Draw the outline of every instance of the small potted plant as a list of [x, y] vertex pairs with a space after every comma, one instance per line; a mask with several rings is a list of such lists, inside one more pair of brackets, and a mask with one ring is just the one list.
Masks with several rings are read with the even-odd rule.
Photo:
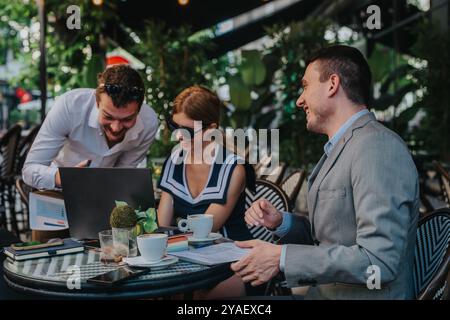
[[[156, 221], [156, 212], [155, 208], [150, 208], [145, 211], [136, 210], [123, 201], [116, 201], [116, 206], [112, 211], [110, 217], [110, 223], [112, 228], [113, 240], [120, 248], [121, 244], [125, 249], [118, 251], [123, 251], [121, 256], [137, 256], [137, 236], [146, 233], [153, 233], [158, 227]], [[128, 243], [128, 248], [123, 245]]]

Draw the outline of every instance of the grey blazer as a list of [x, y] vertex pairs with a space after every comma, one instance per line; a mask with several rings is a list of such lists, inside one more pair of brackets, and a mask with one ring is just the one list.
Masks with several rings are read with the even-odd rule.
[[[314, 169], [308, 180], [308, 198], [309, 220], [295, 215], [293, 223], [287, 235], [280, 239], [283, 243], [287, 243], [285, 266], [285, 277], [290, 287], [308, 284], [312, 285], [306, 298], [317, 299], [409, 299], [414, 298], [413, 280], [412, 276], [415, 239], [419, 209], [419, 187], [417, 170], [407, 147], [399, 136], [376, 121], [375, 116], [371, 113], [358, 118], [346, 132], [331, 152], [328, 158], [324, 155]], [[366, 283], [376, 284], [375, 275], [368, 267], [372, 265], [379, 268], [381, 289], [369, 289]]]

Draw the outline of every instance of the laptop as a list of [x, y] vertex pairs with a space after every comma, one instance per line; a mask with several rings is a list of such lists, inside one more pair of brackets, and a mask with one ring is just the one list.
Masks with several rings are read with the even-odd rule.
[[65, 205], [69, 226], [69, 230], [71, 237], [78, 239], [98, 239], [98, 233], [103, 230], [111, 229], [110, 222], [110, 214], [115, 205], [115, 201], [125, 201], [132, 207], [136, 209], [146, 210], [150, 207], [154, 207], [155, 203], [152, 180], [150, 169], [142, 168], [86, 168], [62, 167], [59, 168]]

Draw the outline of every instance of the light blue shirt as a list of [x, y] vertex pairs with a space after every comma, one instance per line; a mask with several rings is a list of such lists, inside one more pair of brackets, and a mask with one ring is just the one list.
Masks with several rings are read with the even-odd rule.
[[[363, 109], [352, 116], [345, 122], [333, 136], [324, 146], [324, 151], [328, 158], [331, 152], [343, 135], [352, 125], [356, 120], [370, 112], [369, 110]], [[292, 223], [292, 214], [287, 212], [282, 212], [282, 222], [278, 228], [274, 232], [278, 237], [282, 237], [286, 235], [291, 227]], [[283, 273], [284, 271], [286, 255], [287, 245], [283, 245], [280, 260], [280, 269]]]
[[366, 114], [370, 113], [368, 109], [363, 109], [352, 116], [345, 122], [333, 136], [325, 145], [324, 147], [324, 151], [327, 156], [328, 157], [335, 146], [341, 138], [346, 131], [351, 127], [354, 122], [362, 116], [366, 115]]

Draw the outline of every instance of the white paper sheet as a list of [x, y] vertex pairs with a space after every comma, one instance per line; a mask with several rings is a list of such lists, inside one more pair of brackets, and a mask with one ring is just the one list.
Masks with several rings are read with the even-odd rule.
[[182, 259], [193, 262], [206, 265], [212, 265], [224, 263], [233, 262], [239, 260], [250, 252], [250, 249], [243, 249], [238, 247], [232, 242], [226, 242], [201, 248], [178, 252], [171, 252], [171, 255], [176, 256]]
[[29, 198], [30, 229], [35, 230], [40, 230], [49, 231], [60, 230], [68, 228], [67, 214], [65, 209], [64, 200], [44, 195], [31, 192]]

